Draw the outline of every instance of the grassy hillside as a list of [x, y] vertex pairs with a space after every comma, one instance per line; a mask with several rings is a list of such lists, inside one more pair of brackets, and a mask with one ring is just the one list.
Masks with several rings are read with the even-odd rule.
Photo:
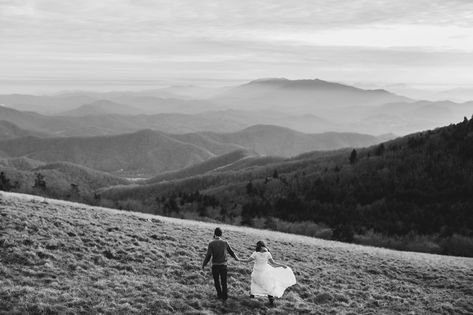
[[471, 314], [473, 310], [473, 259], [409, 253], [351, 245], [280, 233], [228, 226], [223, 226], [224, 234], [240, 257], [246, 257], [252, 253], [255, 242], [262, 239], [269, 245], [276, 260], [284, 261], [293, 268], [298, 284], [288, 289], [273, 309], [268, 306], [265, 299], [249, 299], [251, 265], [229, 261], [229, 299], [225, 304], [216, 300], [210, 270], [201, 271], [200, 267], [215, 224], [180, 220], [54, 201], [32, 196], [0, 193], [0, 313], [9, 314], [40, 313], [51, 314], [60, 313], [167, 314], [289, 314], [293, 313], [316, 314]]

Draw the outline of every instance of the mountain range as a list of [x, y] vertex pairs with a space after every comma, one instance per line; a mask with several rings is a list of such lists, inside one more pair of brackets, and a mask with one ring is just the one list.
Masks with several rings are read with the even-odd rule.
[[259, 79], [245, 84], [223, 88], [202, 88], [191, 86], [172, 87], [145, 91], [121, 92], [85, 92], [65, 93], [53, 96], [11, 95], [0, 95], [0, 116], [2, 120], [7, 120], [26, 130], [37, 131], [57, 136], [92, 136], [128, 133], [144, 129], [152, 129], [174, 134], [206, 131], [221, 132], [234, 132], [253, 125], [264, 124], [278, 125], [306, 133], [339, 132], [355, 132], [375, 135], [390, 134], [403, 135], [451, 123], [473, 113], [473, 102], [457, 103], [449, 101], [418, 101], [394, 94], [385, 90], [368, 90], [342, 84], [320, 80]]
[[48, 163], [60, 161], [65, 161], [84, 166], [94, 169], [132, 177], [148, 177], [162, 172], [179, 170], [221, 155], [242, 149], [250, 151], [257, 155], [268, 155], [288, 157], [297, 155], [304, 152], [316, 150], [329, 150], [344, 147], [366, 146], [378, 143], [382, 140], [369, 135], [332, 133], [316, 134], [304, 134], [285, 128], [267, 125], [252, 126], [236, 133], [223, 134], [206, 132], [177, 135], [167, 134], [158, 131], [144, 130], [133, 133], [110, 136], [82, 137], [59, 137], [42, 138], [30, 136], [0, 141], [0, 153], [7, 158], [14, 158], [23, 157]]
[[392, 102], [404, 102], [410, 100], [405, 97], [396, 95], [385, 90], [366, 90], [342, 84], [315, 79], [313, 80], [290, 80], [283, 78], [270, 78], [255, 80], [250, 82], [225, 91], [212, 99], [213, 103], [235, 106], [239, 108], [246, 108], [249, 104], [252, 108], [265, 109], [270, 108], [274, 110], [281, 110], [287, 112], [303, 114], [309, 113], [318, 115], [318, 111], [329, 108], [340, 108], [354, 106], [374, 106]]

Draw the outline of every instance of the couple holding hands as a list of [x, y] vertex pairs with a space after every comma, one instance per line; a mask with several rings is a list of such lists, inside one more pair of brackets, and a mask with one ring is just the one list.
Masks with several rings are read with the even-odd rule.
[[206, 256], [202, 266], [203, 269], [212, 258], [212, 273], [218, 298], [226, 301], [228, 297], [227, 290], [227, 274], [226, 255], [227, 251], [235, 260], [242, 262], [254, 262], [253, 270], [251, 276], [250, 297], [261, 296], [267, 296], [271, 305], [274, 305], [274, 297], [280, 298], [283, 294], [286, 288], [297, 283], [291, 268], [274, 261], [269, 250], [263, 241], [258, 241], [255, 250], [248, 259], [239, 259], [235, 254], [227, 241], [222, 239], [222, 229], [216, 228], [214, 232], [213, 240], [209, 243]]

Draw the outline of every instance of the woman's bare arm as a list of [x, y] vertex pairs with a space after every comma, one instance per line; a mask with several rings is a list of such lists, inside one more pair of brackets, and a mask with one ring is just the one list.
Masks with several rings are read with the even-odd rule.
[[276, 267], [288, 268], [287, 267], [286, 265], [275, 262], [271, 257], [268, 261], [269, 262], [271, 266]]
[[252, 257], [247, 258], [249, 259], [239, 259], [240, 262], [250, 262], [254, 260], [254, 258]]

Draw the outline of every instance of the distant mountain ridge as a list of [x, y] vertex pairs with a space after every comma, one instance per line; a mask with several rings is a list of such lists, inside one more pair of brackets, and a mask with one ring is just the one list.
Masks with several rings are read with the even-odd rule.
[[231, 144], [252, 150], [262, 155], [267, 155], [287, 157], [295, 156], [305, 152], [319, 150], [331, 150], [346, 147], [364, 147], [379, 143], [381, 140], [374, 136], [351, 133], [337, 133], [333, 132], [318, 134], [308, 134], [297, 132], [287, 128], [270, 125], [255, 125], [234, 133], [199, 133], [217, 142]]
[[94, 169], [127, 176], [127, 174], [134, 176], [145, 174], [147, 176], [161, 172], [178, 169], [206, 160], [214, 156], [211, 152], [192, 144], [182, 142], [157, 131], [144, 130], [136, 133], [113, 136], [104, 136], [85, 138], [56, 138], [42, 139], [34, 137], [28, 137], [0, 142], [0, 151], [7, 153], [11, 157], [19, 157], [23, 156], [48, 163], [64, 161], [85, 166]]
[[[364, 89], [344, 84], [316, 79], [291, 80], [283, 78], [256, 79], [239, 85], [222, 88], [203, 88], [192, 86], [178, 86], [141, 91], [115, 92], [90, 92], [68, 93], [52, 96], [16, 95], [0, 95], [0, 117], [15, 124], [20, 128], [60, 136], [93, 136], [129, 133], [144, 129], [152, 129], [174, 134], [180, 134], [206, 131], [222, 133], [235, 132], [247, 127], [260, 124], [278, 125], [306, 133], [339, 132], [351, 132], [376, 135], [392, 133], [402, 135], [451, 123], [473, 113], [473, 102], [457, 103], [446, 101], [418, 101], [380, 89]], [[17, 110], [28, 110], [43, 113], [23, 112]], [[43, 115], [54, 113], [54, 117]], [[6, 107], [12, 107], [8, 114]]]
[[286, 78], [271, 78], [263, 79], [265, 78], [251, 81], [246, 85], [257, 85], [276, 86], [280, 88], [291, 89], [307, 89], [311, 90], [322, 89], [331, 89], [336, 90], [343, 89], [347, 89], [360, 92], [361, 93], [366, 92], [388, 94], [394, 94], [384, 89], [363, 89], [348, 85], [335, 82], [331, 82], [319, 79], [306, 79], [290, 80]]
[[131, 106], [119, 103], [114, 102], [109, 100], [98, 100], [91, 103], [82, 105], [74, 109], [64, 112], [60, 113], [59, 116], [81, 116], [104, 115], [110, 114], [129, 115], [135, 115], [140, 112], [138, 109]]
[[44, 139], [36, 137], [29, 137], [0, 141], [0, 150], [10, 158], [24, 157], [48, 163], [60, 161], [65, 161], [85, 166], [94, 169], [132, 177], [149, 177], [163, 172], [176, 171], [237, 150], [249, 151], [259, 155], [279, 156], [288, 157], [315, 150], [323, 150], [336, 149], [343, 147], [368, 146], [382, 141], [370, 135], [336, 133], [316, 134], [304, 134], [282, 127], [263, 125], [257, 125], [235, 133], [213, 133], [207, 132], [177, 135], [170, 134], [149, 130], [144, 130], [133, 133], [110, 136], [55, 138]]
[[346, 85], [316, 79], [312, 80], [291, 80], [283, 78], [275, 79], [260, 79], [235, 87], [224, 92], [212, 99], [214, 103], [230, 104], [244, 107], [246, 103], [250, 102], [253, 107], [261, 109], [266, 108], [289, 111], [296, 113], [311, 113], [317, 115], [317, 111], [326, 108], [357, 106], [375, 106], [390, 102], [402, 102], [411, 101], [408, 98], [396, 95], [385, 90], [366, 90]]

